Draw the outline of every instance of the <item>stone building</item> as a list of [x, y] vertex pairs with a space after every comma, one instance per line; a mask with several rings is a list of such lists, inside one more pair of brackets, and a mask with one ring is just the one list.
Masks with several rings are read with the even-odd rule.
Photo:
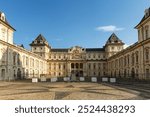
[[[85, 48], [77, 46], [69, 48], [62, 48], [60, 49], [56, 48], [52, 48], [52, 47], [48, 45], [48, 43], [44, 37], [40, 34], [30, 45], [31, 47], [31, 51], [46, 59], [49, 67], [47, 76], [51, 78], [52, 77], [64, 77], [69, 76], [75, 79], [81, 77], [93, 77], [91, 76], [100, 77], [98, 78], [102, 77], [107, 76], [107, 59], [111, 56], [124, 49], [123, 48], [124, 43], [113, 33], [108, 40], [103, 48]], [[113, 48], [112, 50], [109, 48]]]
[[106, 44], [101, 48], [85, 48], [76, 46], [69, 48], [52, 48], [52, 46], [48, 44], [47, 40], [41, 34], [30, 44], [31, 48], [31, 51], [26, 50], [23, 46], [18, 46], [13, 43], [13, 34], [15, 30], [7, 21], [4, 13], [0, 12], [0, 80], [7, 80], [29, 78], [38, 77], [39, 79], [42, 75], [48, 78], [58, 77], [62, 78], [68, 76], [75, 80], [76, 80], [80, 77], [86, 77], [84, 78], [93, 77], [93, 76], [99, 78], [105, 77], [128, 78], [150, 79], [150, 9], [147, 9], [144, 16], [138, 25], [135, 27], [138, 31], [138, 41], [134, 44], [124, 49], [124, 43], [113, 33], [106, 42]]
[[145, 10], [145, 14], [139, 24], [135, 27], [138, 31], [138, 41], [134, 44], [123, 50], [112, 56], [108, 58], [108, 76], [113, 77], [131, 78], [146, 79], [150, 79], [150, 8]]
[[23, 48], [23, 46], [20, 46], [13, 44], [13, 34], [15, 30], [7, 21], [5, 14], [0, 12], [0, 80], [7, 80], [20, 79], [34, 77], [40, 77], [40, 75], [45, 74], [47, 74], [47, 68], [48, 68], [46, 59]]

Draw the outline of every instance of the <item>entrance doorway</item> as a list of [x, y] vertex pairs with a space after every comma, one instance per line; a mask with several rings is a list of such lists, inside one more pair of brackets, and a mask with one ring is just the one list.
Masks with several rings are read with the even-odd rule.
[[19, 67], [17, 73], [17, 78], [20, 79], [21, 79], [21, 71]]
[[82, 77], [83, 77], [83, 63], [71, 63], [71, 80], [74, 81], [79, 81], [79, 78]]
[[3, 81], [5, 78], [5, 69], [2, 69], [1, 72], [2, 74], [1, 75]]

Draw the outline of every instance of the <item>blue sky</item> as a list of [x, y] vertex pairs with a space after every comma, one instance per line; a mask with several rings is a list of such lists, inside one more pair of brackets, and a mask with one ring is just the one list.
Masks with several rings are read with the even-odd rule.
[[40, 33], [46, 38], [50, 45], [54, 48], [66, 48], [71, 47], [77, 45], [84, 47], [92, 47], [94, 48], [103, 46], [111, 34], [111, 33], [115, 32], [122, 41], [129, 45], [137, 41], [137, 32], [134, 28], [140, 21], [144, 14], [144, 10], [150, 6], [150, 0], [0, 0], [0, 11], [4, 12], [10, 24], [17, 30], [14, 35], [14, 42], [17, 44], [24, 44], [25, 47], [29, 49], [29, 45]]

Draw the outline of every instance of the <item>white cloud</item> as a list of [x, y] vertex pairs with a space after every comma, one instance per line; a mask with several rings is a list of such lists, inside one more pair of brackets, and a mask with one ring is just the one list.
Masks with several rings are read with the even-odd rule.
[[124, 28], [119, 28], [113, 25], [109, 25], [107, 26], [101, 26], [96, 28], [97, 31], [112, 32], [114, 32], [124, 30]]

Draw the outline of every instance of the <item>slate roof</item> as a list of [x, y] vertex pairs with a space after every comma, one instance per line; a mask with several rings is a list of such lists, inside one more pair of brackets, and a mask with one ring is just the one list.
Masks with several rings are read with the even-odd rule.
[[[105, 49], [103, 48], [86, 48], [86, 52], [92, 52], [101, 51], [105, 51]], [[51, 49], [51, 52], [68, 52], [69, 49], [65, 48], [58, 48], [60, 49], [57, 48], [55, 49]]]
[[105, 49], [103, 48], [86, 48], [86, 51], [88, 52], [92, 52], [95, 51], [93, 52], [98, 51], [105, 51]]
[[[140, 22], [138, 23], [139, 24], [134, 27], [136, 28], [144, 21], [150, 17], [150, 15], [148, 17], [147, 17], [144, 15]], [[150, 8], [148, 8], [149, 11], [149, 15], [150, 13]]]
[[124, 43], [117, 37], [115, 33], [113, 33], [108, 39], [106, 43], [106, 45], [111, 44], [119, 44], [123, 45]]
[[31, 46], [46, 46], [44, 45], [49, 46], [48, 42], [47, 41], [43, 35], [41, 34], [39, 34], [37, 38], [33, 41], [32, 42], [30, 45]]
[[51, 49], [51, 52], [68, 52], [68, 49], [62, 48], [58, 49]]

